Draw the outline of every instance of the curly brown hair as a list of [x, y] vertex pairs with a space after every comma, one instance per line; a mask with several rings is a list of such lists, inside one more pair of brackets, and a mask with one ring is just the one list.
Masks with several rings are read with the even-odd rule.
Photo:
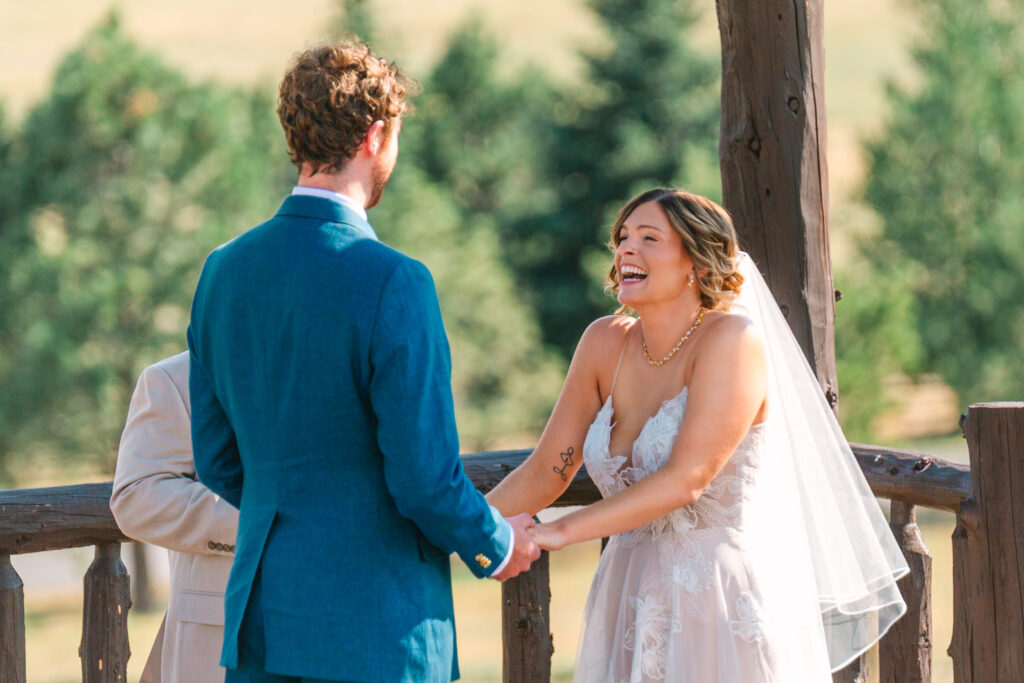
[[292, 66], [281, 81], [277, 112], [285, 134], [292, 162], [301, 169], [304, 163], [310, 164], [314, 173], [321, 170], [336, 171], [352, 158], [374, 122], [380, 120], [385, 123], [384, 134], [389, 137], [392, 129], [409, 107], [405, 97], [415, 84], [401, 73], [396, 65], [376, 56], [367, 45], [360, 43], [342, 43], [311, 48], [295, 57]]
[[[619, 246], [621, 226], [637, 207], [648, 202], [655, 202], [662, 208], [670, 224], [680, 236], [684, 247], [693, 262], [702, 305], [711, 310], [727, 310], [739, 292], [744, 279], [737, 269], [739, 253], [738, 237], [728, 212], [716, 203], [704, 197], [677, 189], [656, 188], [637, 195], [622, 208], [612, 228], [609, 246], [613, 251]], [[619, 274], [613, 265], [606, 281], [607, 288], [616, 294], [619, 289]], [[629, 310], [624, 306], [620, 312]]]

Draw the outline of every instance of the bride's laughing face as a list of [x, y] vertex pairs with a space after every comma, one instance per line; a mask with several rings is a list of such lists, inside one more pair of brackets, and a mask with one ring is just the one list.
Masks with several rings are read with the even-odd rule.
[[659, 301], [676, 300], [688, 291], [688, 277], [693, 269], [693, 264], [683, 245], [681, 237], [669, 223], [664, 210], [654, 201], [639, 205], [624, 222], [616, 238], [618, 242], [614, 256], [614, 262], [619, 282], [618, 301], [635, 310]]

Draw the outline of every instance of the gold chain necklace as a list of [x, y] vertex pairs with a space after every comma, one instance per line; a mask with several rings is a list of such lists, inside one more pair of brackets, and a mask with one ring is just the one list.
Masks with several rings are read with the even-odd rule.
[[690, 327], [666, 356], [659, 360], [653, 360], [649, 354], [646, 342], [643, 333], [643, 328], [641, 327], [642, 352], [647, 362], [652, 366], [661, 366], [670, 360], [679, 350], [692, 334], [701, 324], [706, 310], [702, 305], [699, 310], [698, 315]]

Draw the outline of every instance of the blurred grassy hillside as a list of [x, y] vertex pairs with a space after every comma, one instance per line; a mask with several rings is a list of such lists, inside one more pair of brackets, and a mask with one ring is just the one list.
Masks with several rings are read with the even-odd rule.
[[[291, 54], [325, 37], [325, 27], [336, 10], [333, 0], [295, 0], [285, 3], [262, 0], [219, 0], [215, 4], [198, 0], [125, 0], [116, 4], [99, 1], [41, 0], [30, 3], [4, 2], [0, 12], [0, 90], [14, 120], [45, 93], [58, 59], [113, 7], [119, 7], [125, 32], [195, 78], [211, 78], [228, 83], [273, 85]], [[878, 130], [884, 111], [884, 84], [887, 78], [907, 79], [912, 77], [907, 48], [913, 35], [913, 20], [902, 5], [884, 0], [831, 0], [826, 7], [826, 91], [829, 122], [830, 177], [832, 182], [833, 220], [840, 234], [854, 220], [866, 220], [864, 212], [849, 207], [849, 196], [863, 176], [863, 163], [856, 140], [866, 132]], [[471, 13], [477, 13], [507, 48], [509, 70], [529, 61], [570, 80], [579, 70], [578, 51], [581, 46], [601, 46], [600, 28], [581, 0], [523, 0], [499, 3], [482, 0], [448, 0], [426, 3], [415, 0], [380, 0], [372, 4], [387, 40], [381, 50], [401, 61], [414, 74], [423, 74], [444, 49], [449, 34]], [[698, 41], [711, 52], [719, 48], [713, 4], [707, 2]]]

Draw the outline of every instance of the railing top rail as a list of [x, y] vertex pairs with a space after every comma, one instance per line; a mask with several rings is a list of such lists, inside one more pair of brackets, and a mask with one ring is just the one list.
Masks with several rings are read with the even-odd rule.
[[20, 554], [130, 540], [118, 528], [109, 507], [112, 482], [45, 488], [4, 490], [0, 491], [0, 554]]
[[[900, 499], [910, 504], [953, 511], [959, 511], [961, 502], [970, 492], [970, 466], [924, 453], [880, 446], [851, 443], [854, 454], [873, 492], [880, 497]], [[530, 454], [531, 450], [506, 450], [462, 455], [467, 473], [481, 491], [488, 492]], [[555, 502], [554, 506], [584, 505], [598, 500], [600, 494], [582, 467], [564, 494]]]
[[[109, 508], [111, 482], [32, 489], [0, 490], [0, 554], [19, 554], [129, 540], [117, 527]], [[970, 467], [923, 453], [863, 444], [850, 444], [859, 463], [875, 495], [899, 499], [913, 505], [958, 511], [962, 500], [970, 493]], [[482, 493], [489, 491], [529, 456], [530, 450], [506, 450], [463, 455], [463, 462], [468, 475]], [[555, 506], [585, 505], [599, 499], [600, 493], [582, 467], [564, 494], [555, 502]]]
[[909, 504], [959, 512], [963, 500], [971, 493], [971, 475], [969, 465], [952, 461], [924, 453], [873, 445], [851, 443], [854, 454], [872, 490], [876, 496], [892, 499], [899, 499]]

